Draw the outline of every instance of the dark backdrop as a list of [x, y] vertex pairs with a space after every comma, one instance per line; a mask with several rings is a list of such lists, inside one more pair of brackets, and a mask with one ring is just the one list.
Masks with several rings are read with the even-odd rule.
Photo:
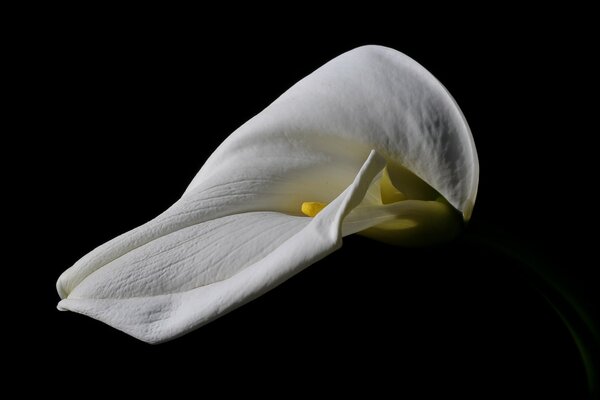
[[[400, 21], [379, 23], [370, 16], [316, 29], [311, 19], [264, 24], [250, 18], [243, 25], [224, 20], [209, 28], [210, 13], [164, 15], [114, 13], [48, 20], [33, 33], [27, 70], [37, 111], [24, 122], [36, 133], [29, 138], [36, 163], [37, 221], [46, 239], [29, 252], [36, 261], [28, 268], [38, 285], [26, 315], [30, 326], [22, 331], [28, 344], [17, 344], [28, 363], [20, 368], [54, 374], [58, 381], [75, 381], [92, 388], [112, 390], [121, 381], [130, 389], [192, 387], [200, 397], [209, 387], [228, 393], [235, 388], [258, 394], [273, 392], [284, 398], [298, 391], [366, 394], [378, 398], [377, 392], [423, 399], [453, 393], [462, 398], [522, 395], [526, 398], [585, 398], [595, 356], [593, 335], [596, 280], [585, 249], [593, 249], [591, 237], [582, 227], [595, 225], [593, 197], [589, 195], [591, 162], [586, 131], [578, 124], [587, 117], [582, 92], [587, 91], [587, 52], [578, 47], [586, 37], [580, 26], [570, 29], [535, 15], [505, 15], [497, 21], [469, 18], [438, 23], [427, 19], [411, 28]], [[411, 56], [435, 75], [455, 97], [471, 126], [480, 158], [480, 191], [471, 225], [459, 239], [447, 245], [423, 249], [393, 248], [358, 237], [348, 237], [342, 250], [311, 267], [263, 297], [178, 340], [152, 347], [82, 315], [57, 312], [55, 282], [60, 273], [96, 246], [156, 216], [177, 199], [209, 155], [228, 134], [265, 107], [291, 85], [337, 55], [363, 44], [385, 44]], [[366, 253], [373, 257], [369, 264], [357, 262]]]

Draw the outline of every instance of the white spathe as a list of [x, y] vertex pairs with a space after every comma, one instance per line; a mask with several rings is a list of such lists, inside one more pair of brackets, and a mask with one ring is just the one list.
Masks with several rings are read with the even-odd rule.
[[[446, 210], [457, 209], [468, 221], [475, 200], [478, 181], [478, 160], [470, 130], [457, 105], [441, 84], [426, 70], [410, 58], [392, 49], [378, 46], [364, 46], [339, 56], [296, 84], [263, 111], [230, 135], [211, 156], [193, 180], [180, 200], [155, 219], [96, 248], [63, 273], [56, 284], [61, 298], [58, 308], [91, 316], [146, 342], [159, 343], [184, 334], [259, 296], [340, 247], [342, 236], [363, 231], [377, 238], [403, 229], [400, 242], [410, 237], [412, 225], [426, 228], [424, 237], [448, 215]], [[409, 199], [383, 205], [380, 186], [384, 175]], [[320, 202], [328, 205], [313, 218], [302, 216], [300, 209], [303, 202]], [[445, 199], [439, 202], [422, 194], [428, 190]]]

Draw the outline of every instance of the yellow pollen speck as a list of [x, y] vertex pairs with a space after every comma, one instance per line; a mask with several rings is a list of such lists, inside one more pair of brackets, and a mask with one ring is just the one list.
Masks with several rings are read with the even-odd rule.
[[325, 203], [317, 202], [303, 202], [301, 208], [302, 213], [310, 217], [313, 217], [317, 215], [326, 205]]

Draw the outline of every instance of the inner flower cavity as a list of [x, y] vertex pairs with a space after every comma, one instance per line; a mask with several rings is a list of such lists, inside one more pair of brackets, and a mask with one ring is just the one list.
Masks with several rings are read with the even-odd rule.
[[[390, 244], [409, 246], [416, 246], [438, 242], [442, 242], [452, 238], [459, 233], [463, 223], [460, 213], [445, 200], [443, 196], [415, 174], [398, 164], [388, 162], [386, 166], [371, 184], [361, 204], [350, 212], [344, 220], [342, 228], [344, 236], [354, 233]], [[300, 209], [305, 216], [314, 217], [328, 205], [321, 202], [307, 201], [302, 203]]]

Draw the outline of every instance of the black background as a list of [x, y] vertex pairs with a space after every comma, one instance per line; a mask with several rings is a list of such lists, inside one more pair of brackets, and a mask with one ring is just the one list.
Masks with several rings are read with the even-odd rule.
[[[588, 345], [590, 334], [570, 304], [577, 304], [596, 324], [594, 263], [586, 260], [593, 240], [583, 227], [595, 227], [594, 201], [589, 193], [591, 164], [584, 97], [589, 81], [585, 24], [567, 28], [559, 20], [536, 14], [509, 13], [496, 19], [475, 18], [430, 20], [419, 13], [414, 27], [394, 18], [379, 23], [375, 12], [355, 19], [280, 21], [271, 25], [248, 17], [244, 25], [203, 12], [164, 14], [157, 9], [153, 14], [116, 12], [47, 19], [31, 32], [30, 46], [23, 51], [24, 95], [35, 111], [22, 120], [22, 137], [36, 172], [29, 175], [34, 223], [44, 238], [27, 251], [32, 264], [20, 265], [36, 277], [33, 300], [26, 313], [27, 325], [18, 331], [17, 352], [27, 355], [17, 369], [26, 374], [38, 373], [108, 391], [125, 382], [128, 390], [192, 387], [198, 396], [212, 388], [227, 393], [239, 388], [249, 394], [348, 393], [378, 398], [385, 394], [424, 398], [454, 394], [466, 399], [519, 395], [528, 398], [586, 398], [586, 370], [575, 341], [556, 309], [561, 312]], [[152, 347], [82, 315], [57, 312], [55, 282], [60, 273], [96, 246], [156, 216], [178, 198], [208, 156], [228, 134], [265, 107], [291, 85], [337, 55], [363, 44], [385, 44], [411, 56], [435, 75], [454, 96], [470, 124], [479, 154], [481, 171], [479, 195], [471, 223], [462, 237], [447, 245], [422, 249], [393, 248], [358, 237], [346, 237], [343, 249], [311, 267], [263, 297], [178, 340]], [[373, 255], [368, 266], [354, 261], [366, 253]]]

